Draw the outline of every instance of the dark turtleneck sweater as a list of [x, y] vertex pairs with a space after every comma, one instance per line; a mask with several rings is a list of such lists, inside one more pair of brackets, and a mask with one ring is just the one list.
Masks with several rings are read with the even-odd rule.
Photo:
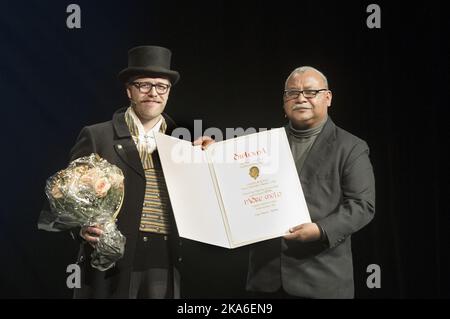
[[300, 173], [306, 158], [315, 140], [321, 131], [326, 122], [328, 118], [327, 116], [318, 126], [309, 129], [301, 130], [295, 129], [290, 121], [287, 127], [287, 135], [288, 139], [291, 149], [298, 173]]
[[[309, 152], [317, 137], [323, 128], [328, 118], [327, 116], [319, 125], [310, 129], [300, 130], [293, 128], [292, 124], [290, 121], [286, 128], [287, 134], [288, 139], [296, 166], [299, 175]], [[322, 227], [318, 224], [319, 229], [320, 233], [320, 242], [327, 247], [329, 246], [327, 235]]]

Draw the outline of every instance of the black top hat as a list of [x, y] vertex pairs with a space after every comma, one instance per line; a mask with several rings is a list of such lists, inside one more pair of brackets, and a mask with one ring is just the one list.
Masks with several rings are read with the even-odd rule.
[[128, 51], [128, 67], [121, 71], [118, 76], [120, 81], [127, 83], [132, 77], [141, 76], [157, 76], [168, 77], [173, 86], [178, 81], [180, 76], [178, 72], [170, 69], [171, 59], [171, 51], [167, 48], [156, 46], [139, 46], [133, 48]]

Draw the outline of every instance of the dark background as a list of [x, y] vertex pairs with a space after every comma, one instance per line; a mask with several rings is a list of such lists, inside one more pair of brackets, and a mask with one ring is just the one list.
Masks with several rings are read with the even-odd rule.
[[[367, 29], [366, 22], [368, 1], [339, 2], [335, 1], [248, 1], [233, 2], [228, 1], [8, 1], [0, 3], [0, 80], [2, 119], [1, 189], [2, 199], [0, 222], [0, 298], [71, 298], [71, 292], [66, 286], [66, 267], [75, 261], [78, 246], [65, 234], [38, 232], [36, 224], [43, 201], [45, 178], [66, 166], [70, 149], [83, 126], [111, 119], [114, 110], [127, 104], [125, 91], [117, 79], [117, 73], [126, 66], [128, 49], [137, 45], [149, 44], [167, 46], [173, 51], [172, 67], [181, 73], [181, 81], [173, 88], [166, 111], [181, 125], [192, 126], [193, 119], [203, 119], [203, 127], [241, 127], [270, 128], [284, 125], [281, 96], [285, 79], [294, 68], [303, 65], [314, 66], [326, 74], [333, 92], [333, 105], [329, 111], [335, 123], [368, 142], [376, 177], [377, 211], [374, 221], [353, 236], [356, 298], [450, 298], [450, 250], [448, 188], [448, 150], [449, 17], [441, 2], [433, 1], [387, 3], [376, 1], [381, 7], [381, 29]], [[247, 248], [228, 250], [186, 241], [184, 266], [188, 272], [183, 281], [184, 296], [188, 298], [245, 298]], [[381, 289], [366, 288], [366, 266], [377, 263], [381, 268]], [[81, 6], [81, 29], [68, 29], [66, 7], [73, 2]]]

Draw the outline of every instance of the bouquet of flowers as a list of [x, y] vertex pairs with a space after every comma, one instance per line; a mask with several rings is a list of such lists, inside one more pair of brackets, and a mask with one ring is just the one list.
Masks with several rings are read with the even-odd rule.
[[97, 226], [102, 228], [103, 232], [91, 256], [91, 266], [103, 271], [110, 268], [123, 256], [125, 244], [125, 238], [116, 227], [115, 220], [121, 206], [124, 196], [124, 177], [122, 171], [116, 166], [109, 163], [97, 154], [91, 154], [90, 156], [82, 157], [71, 162], [67, 168], [58, 172], [47, 180], [45, 190], [50, 206], [50, 211], [42, 211], [37, 228], [49, 231], [58, 231], [71, 229], [76, 227]]

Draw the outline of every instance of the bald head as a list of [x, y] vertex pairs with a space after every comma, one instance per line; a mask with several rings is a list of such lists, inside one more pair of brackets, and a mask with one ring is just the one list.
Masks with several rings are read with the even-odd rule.
[[321, 72], [315, 68], [310, 66], [301, 66], [292, 71], [291, 73], [286, 80], [285, 85], [285, 90], [287, 87], [287, 85], [290, 78], [298, 74], [302, 74], [307, 72], [310, 73], [316, 73], [323, 82], [323, 88], [329, 89], [328, 88], [328, 82], [326, 76]]

